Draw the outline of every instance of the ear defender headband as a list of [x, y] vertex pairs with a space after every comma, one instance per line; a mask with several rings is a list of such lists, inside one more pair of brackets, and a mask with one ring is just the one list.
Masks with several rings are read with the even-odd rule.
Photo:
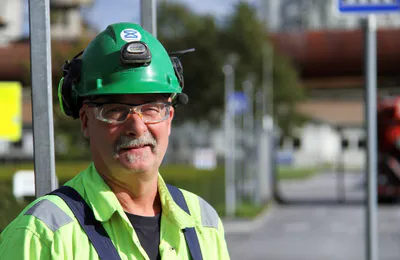
[[[79, 110], [82, 104], [77, 93], [74, 91], [73, 86], [79, 83], [80, 79], [82, 65], [82, 61], [79, 57], [83, 54], [84, 51], [82, 51], [74, 56], [70, 62], [68, 59], [62, 67], [63, 75], [59, 83], [58, 90], [58, 95], [61, 111], [66, 115], [75, 119], [79, 118]], [[126, 66], [147, 66], [150, 64], [152, 57], [150, 50], [145, 42], [130, 42], [121, 47], [120, 58], [121, 63]], [[170, 53], [169, 54], [174, 70], [176, 76], [182, 89], [184, 88], [183, 68], [178, 55], [182, 55], [196, 50], [194, 48], [186, 50]], [[183, 93], [177, 93], [172, 95], [172, 104], [175, 108], [179, 104], [188, 104], [188, 96]]]
[[83, 54], [83, 50], [81, 52], [74, 56], [70, 62], [68, 59], [62, 67], [63, 72], [63, 76], [59, 82], [58, 91], [58, 96], [61, 109], [64, 114], [71, 117], [75, 119], [79, 117], [79, 110], [80, 106], [78, 103], [78, 95], [73, 90], [73, 86], [79, 82], [81, 73], [82, 61], [79, 57]]

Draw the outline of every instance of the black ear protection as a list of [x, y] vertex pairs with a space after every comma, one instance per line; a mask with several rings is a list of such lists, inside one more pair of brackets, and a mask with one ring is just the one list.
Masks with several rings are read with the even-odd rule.
[[79, 57], [83, 54], [83, 50], [81, 52], [74, 56], [70, 62], [68, 59], [62, 67], [63, 73], [63, 77], [60, 82], [59, 89], [58, 88], [59, 99], [62, 111], [68, 116], [75, 118], [73, 119], [79, 118], [79, 109], [81, 106], [80, 101], [77, 94], [74, 93], [73, 86], [79, 82], [81, 73], [82, 61]]
[[[62, 67], [63, 73], [63, 77], [60, 82], [58, 92], [61, 109], [66, 115], [74, 118], [75, 119], [79, 118], [79, 110], [82, 105], [82, 101], [73, 89], [73, 86], [79, 83], [81, 74], [82, 61], [79, 57], [83, 54], [84, 51], [82, 51], [74, 56], [70, 62], [68, 59]], [[129, 42], [121, 48], [120, 60], [123, 65], [128, 66], [147, 66], [150, 64], [152, 56], [150, 51], [146, 44], [142, 42]], [[182, 55], [195, 50], [194, 48], [191, 49], [169, 53], [169, 54], [174, 70], [176, 76], [182, 89], [184, 88], [183, 68], [178, 55]], [[188, 96], [182, 92], [172, 96], [172, 103], [175, 108], [179, 104], [188, 104]]]
[[[185, 54], [190, 52], [194, 52], [195, 50], [196, 49], [192, 48], [190, 49], [174, 52], [169, 53], [170, 58], [175, 72], [175, 74], [178, 79], [180, 85], [183, 91], [184, 86], [183, 67], [179, 58], [179, 56], [181, 56]], [[184, 93], [179, 93], [173, 96], [173, 98], [172, 104], [175, 108], [179, 103], [182, 104], [187, 104], [189, 100], [188, 96]]]

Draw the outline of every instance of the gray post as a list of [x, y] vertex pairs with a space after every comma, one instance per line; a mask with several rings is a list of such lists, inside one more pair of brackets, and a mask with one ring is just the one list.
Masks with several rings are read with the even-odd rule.
[[254, 160], [256, 152], [255, 149], [255, 142], [254, 137], [255, 133], [254, 128], [254, 88], [252, 80], [247, 80], [243, 82], [243, 90], [246, 94], [248, 98], [249, 102], [248, 107], [249, 105], [249, 112], [245, 116], [243, 121], [245, 133], [247, 140], [247, 147], [246, 151], [250, 157], [248, 160], [244, 160], [246, 167], [246, 172], [251, 176], [253, 183], [252, 188], [253, 186], [253, 200], [256, 205], [259, 205], [261, 202], [259, 187], [258, 183], [257, 172], [255, 169], [256, 164], [258, 163]]
[[156, 7], [157, 5], [156, 0], [141, 0], [141, 25], [144, 29], [148, 31], [155, 37], [157, 37], [157, 16]]
[[249, 108], [249, 112], [244, 116], [244, 122], [243, 122], [245, 130], [246, 135], [248, 138], [248, 143], [252, 146], [254, 143], [254, 95], [253, 84], [251, 80], [247, 80], [243, 82], [242, 87], [244, 92], [248, 98], [249, 103], [248, 104]]
[[274, 184], [271, 180], [275, 180], [275, 171], [274, 154], [275, 152], [273, 144], [274, 140], [273, 103], [273, 71], [272, 73], [273, 65], [273, 49], [271, 44], [265, 41], [263, 48], [263, 59], [262, 90], [262, 129], [260, 138], [260, 146], [265, 146], [260, 148], [260, 153], [261, 157], [259, 163], [258, 178], [258, 182], [261, 199], [262, 201], [266, 201], [271, 198]]
[[368, 260], [378, 260], [377, 206], [377, 123], [377, 103], [377, 70], [376, 51], [377, 47], [376, 42], [376, 21], [374, 15], [369, 15], [365, 20], [364, 29], [364, 40], [365, 46], [364, 50], [365, 58], [365, 73], [366, 81], [365, 110], [367, 133], [367, 167], [366, 167], [368, 175], [367, 182], [366, 228], [367, 232], [366, 241], [366, 254]]
[[[344, 155], [343, 145], [341, 141], [339, 156], [338, 157], [338, 161], [336, 169], [336, 179], [337, 197], [337, 201], [340, 203], [344, 203], [346, 200], [345, 174], [344, 159], [343, 153]], [[340, 136], [341, 140], [342, 142], [344, 138], [344, 136], [343, 131], [341, 127], [338, 127], [337, 130]]]
[[[262, 73], [262, 105], [262, 128], [261, 137], [263, 137], [259, 144], [267, 147], [260, 147], [261, 156], [266, 159], [259, 162], [259, 174], [258, 179], [261, 196], [263, 200], [267, 200], [271, 198], [272, 194], [271, 192], [276, 184], [275, 173], [275, 146], [273, 145], [275, 141], [274, 131], [273, 110], [273, 47], [271, 42], [265, 41], [263, 46]], [[268, 18], [268, 13], [271, 12], [271, 8], [274, 3], [267, 0], [263, 0], [261, 3], [262, 17], [266, 32], [270, 29]]]
[[226, 215], [229, 217], [234, 217], [236, 210], [236, 199], [235, 176], [235, 128], [234, 115], [231, 109], [229, 102], [229, 96], [234, 93], [235, 87], [235, 80], [234, 65], [236, 62], [236, 55], [230, 55], [228, 59], [228, 63], [223, 66], [223, 72], [225, 76], [225, 117], [224, 121], [225, 141], [225, 204]]
[[52, 105], [52, 85], [51, 62], [50, 13], [49, 0], [29, 0], [30, 36], [30, 51], [31, 71], [32, 93], [32, 103], [34, 154], [36, 196], [39, 197], [55, 189], [57, 185], [55, 174], [54, 149], [54, 137]]

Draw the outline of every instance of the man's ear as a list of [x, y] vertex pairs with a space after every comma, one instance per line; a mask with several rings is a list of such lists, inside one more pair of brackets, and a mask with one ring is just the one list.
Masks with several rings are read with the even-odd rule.
[[80, 119], [81, 123], [81, 131], [82, 131], [85, 138], [89, 139], [88, 119], [87, 111], [86, 109], [82, 107], [79, 112]]
[[168, 136], [169, 136], [171, 132], [172, 123], [173, 117], [174, 119], [175, 108], [171, 106], [170, 110], [169, 114], [170, 112], [170, 116], [168, 120], [169, 120], [168, 125], [169, 123], [168, 127], [169, 125], [168, 130]]
[[175, 108], [171, 106], [170, 113], [170, 120], [172, 121], [174, 117], [175, 112]]

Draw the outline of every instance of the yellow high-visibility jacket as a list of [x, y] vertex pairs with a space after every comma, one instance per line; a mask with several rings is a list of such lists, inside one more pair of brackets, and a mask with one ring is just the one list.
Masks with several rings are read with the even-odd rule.
[[[36, 200], [26, 207], [16, 219], [7, 226], [0, 236], [0, 259], [20, 260], [59, 259], [81, 259], [90, 260], [99, 258], [95, 249], [90, 242], [86, 234], [69, 208], [62, 199], [54, 195], [46, 195]], [[182, 229], [189, 227], [195, 227], [204, 260], [229, 259], [229, 255], [224, 235], [224, 230], [221, 220], [214, 209], [205, 200], [194, 194], [181, 189], [191, 214], [190, 216], [174, 202], [163, 179], [159, 173], [158, 182], [158, 189], [162, 207], [159, 250], [162, 259], [190, 259], [190, 255]], [[115, 195], [97, 172], [93, 164], [65, 184], [77, 190], [92, 209], [96, 219], [102, 223], [122, 260], [135, 259], [149, 259], [145, 251], [141, 246], [135, 231]]]

